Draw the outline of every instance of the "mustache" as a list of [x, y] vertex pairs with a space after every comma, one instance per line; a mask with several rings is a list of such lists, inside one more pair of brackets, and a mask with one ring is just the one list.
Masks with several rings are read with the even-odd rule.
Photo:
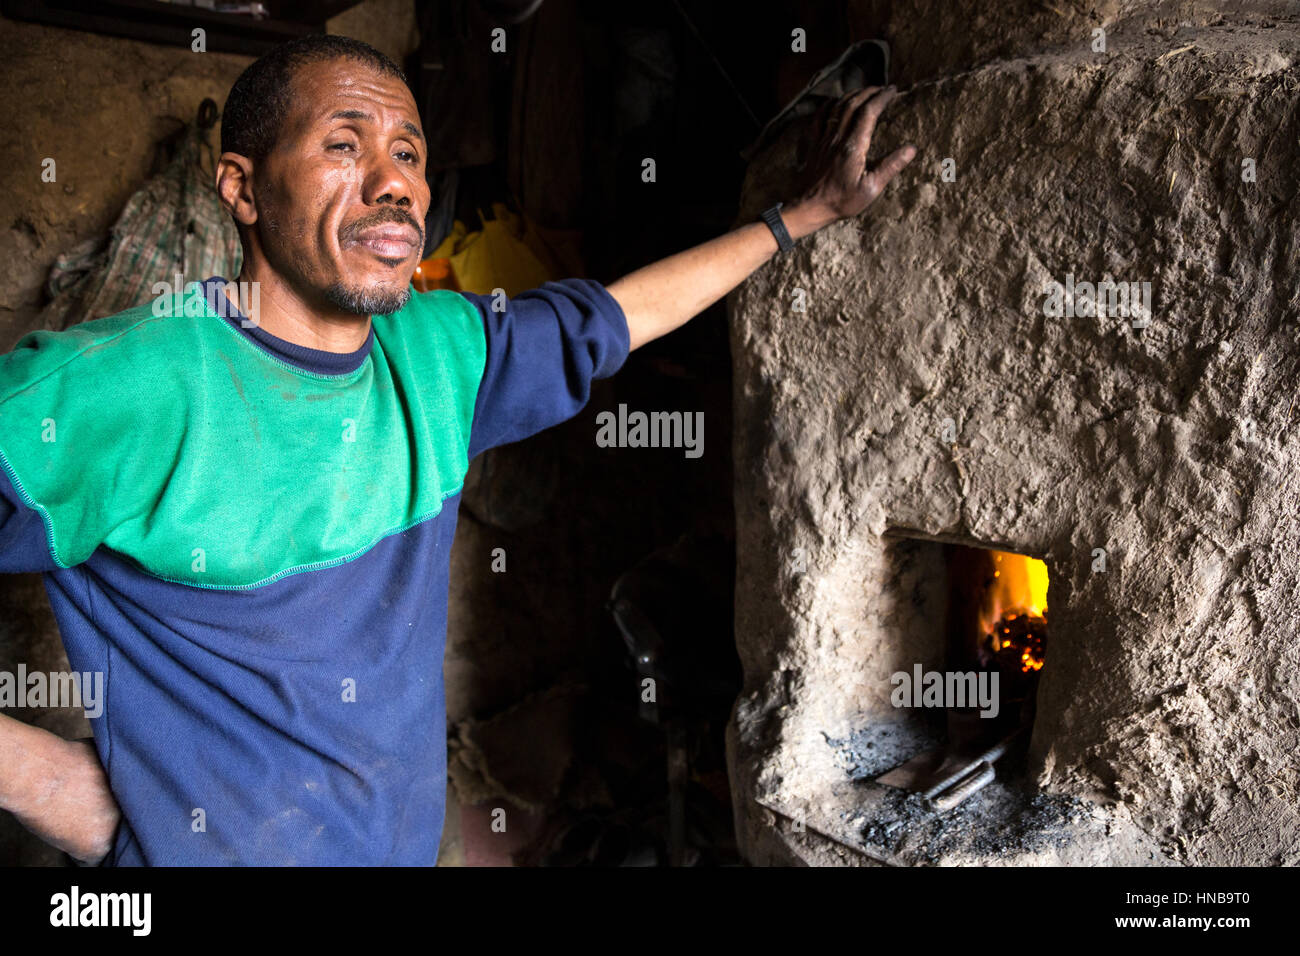
[[356, 238], [361, 232], [372, 227], [388, 223], [395, 223], [403, 225], [408, 225], [415, 229], [419, 237], [419, 248], [423, 250], [425, 238], [425, 234], [421, 223], [417, 222], [413, 216], [398, 207], [387, 206], [378, 210], [373, 214], [351, 223], [343, 229], [342, 236], [345, 240]]

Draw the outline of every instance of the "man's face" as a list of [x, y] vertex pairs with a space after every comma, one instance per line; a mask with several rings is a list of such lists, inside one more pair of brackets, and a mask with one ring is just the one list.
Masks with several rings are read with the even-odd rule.
[[254, 170], [253, 188], [261, 247], [270, 265], [307, 301], [322, 301], [344, 311], [362, 315], [391, 313], [406, 303], [409, 283], [423, 251], [423, 226], [431, 195], [425, 179], [425, 144], [415, 103], [406, 85], [358, 61], [342, 58], [303, 65], [294, 74], [292, 100], [275, 148]]

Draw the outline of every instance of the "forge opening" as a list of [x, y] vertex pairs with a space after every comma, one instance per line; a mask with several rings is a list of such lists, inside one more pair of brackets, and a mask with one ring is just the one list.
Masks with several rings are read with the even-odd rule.
[[946, 617], [946, 666], [949, 671], [975, 670], [997, 674], [1002, 703], [1023, 709], [1032, 709], [1039, 676], [1047, 661], [1049, 571], [1043, 561], [1013, 552], [949, 544], [943, 546], [944, 562], [949, 584]]
[[948, 600], [942, 628], [945, 634], [943, 670], [916, 676], [928, 685], [917, 700], [924, 706], [943, 706], [938, 742], [875, 778], [875, 782], [921, 796], [933, 810], [946, 813], [998, 778], [998, 765], [1010, 756], [1012, 764], [1025, 753], [1032, 727], [1038, 678], [1046, 663], [1049, 576], [1044, 562], [1018, 553], [945, 543], [941, 565], [948, 578]]
[[[1046, 659], [1048, 572], [1044, 562], [1021, 554], [953, 545], [949, 545], [947, 558], [951, 579], [962, 579], [963, 592], [954, 596], [953, 615], [958, 616], [981, 652], [981, 663], [991, 663], [1010, 677], [1033, 678], [1042, 670]], [[1028, 686], [1028, 680], [1020, 680], [1021, 685]]]
[[[1039, 791], [1031, 770], [1030, 747], [1040, 679], [1069, 643], [1054, 648], [1050, 640], [1049, 573], [1044, 561], [974, 542], [904, 533], [887, 534], [878, 563], [864, 567], [869, 584], [862, 638], [854, 651], [867, 663], [872, 682], [834, 733], [826, 726], [805, 738], [818, 749], [800, 757], [803, 767], [826, 767], [789, 782], [769, 806], [794, 818], [805, 815], [817, 832], [876, 861], [894, 865], [1008, 861], [1017, 859], [1092, 858], [1104, 844], [1104, 827], [1079, 798]], [[910, 688], [904, 699], [893, 692], [905, 679]], [[817, 758], [829, 750], [825, 766]]]

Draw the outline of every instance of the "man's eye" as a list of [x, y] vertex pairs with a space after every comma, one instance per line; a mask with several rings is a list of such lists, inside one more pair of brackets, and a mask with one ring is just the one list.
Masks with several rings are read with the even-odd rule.
[[396, 155], [399, 157], [403, 157], [403, 162], [416, 162], [418, 158], [417, 155], [409, 151], [401, 151]]
[[349, 150], [353, 148], [352, 144], [344, 142], [329, 145], [326, 149], [333, 150]]

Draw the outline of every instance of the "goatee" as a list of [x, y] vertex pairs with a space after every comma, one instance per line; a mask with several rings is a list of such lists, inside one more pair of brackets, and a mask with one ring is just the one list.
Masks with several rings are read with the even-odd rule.
[[360, 315], [388, 315], [397, 311], [408, 303], [410, 295], [409, 286], [400, 290], [379, 290], [350, 287], [341, 282], [335, 282], [325, 289], [324, 294], [328, 301], [341, 310]]

